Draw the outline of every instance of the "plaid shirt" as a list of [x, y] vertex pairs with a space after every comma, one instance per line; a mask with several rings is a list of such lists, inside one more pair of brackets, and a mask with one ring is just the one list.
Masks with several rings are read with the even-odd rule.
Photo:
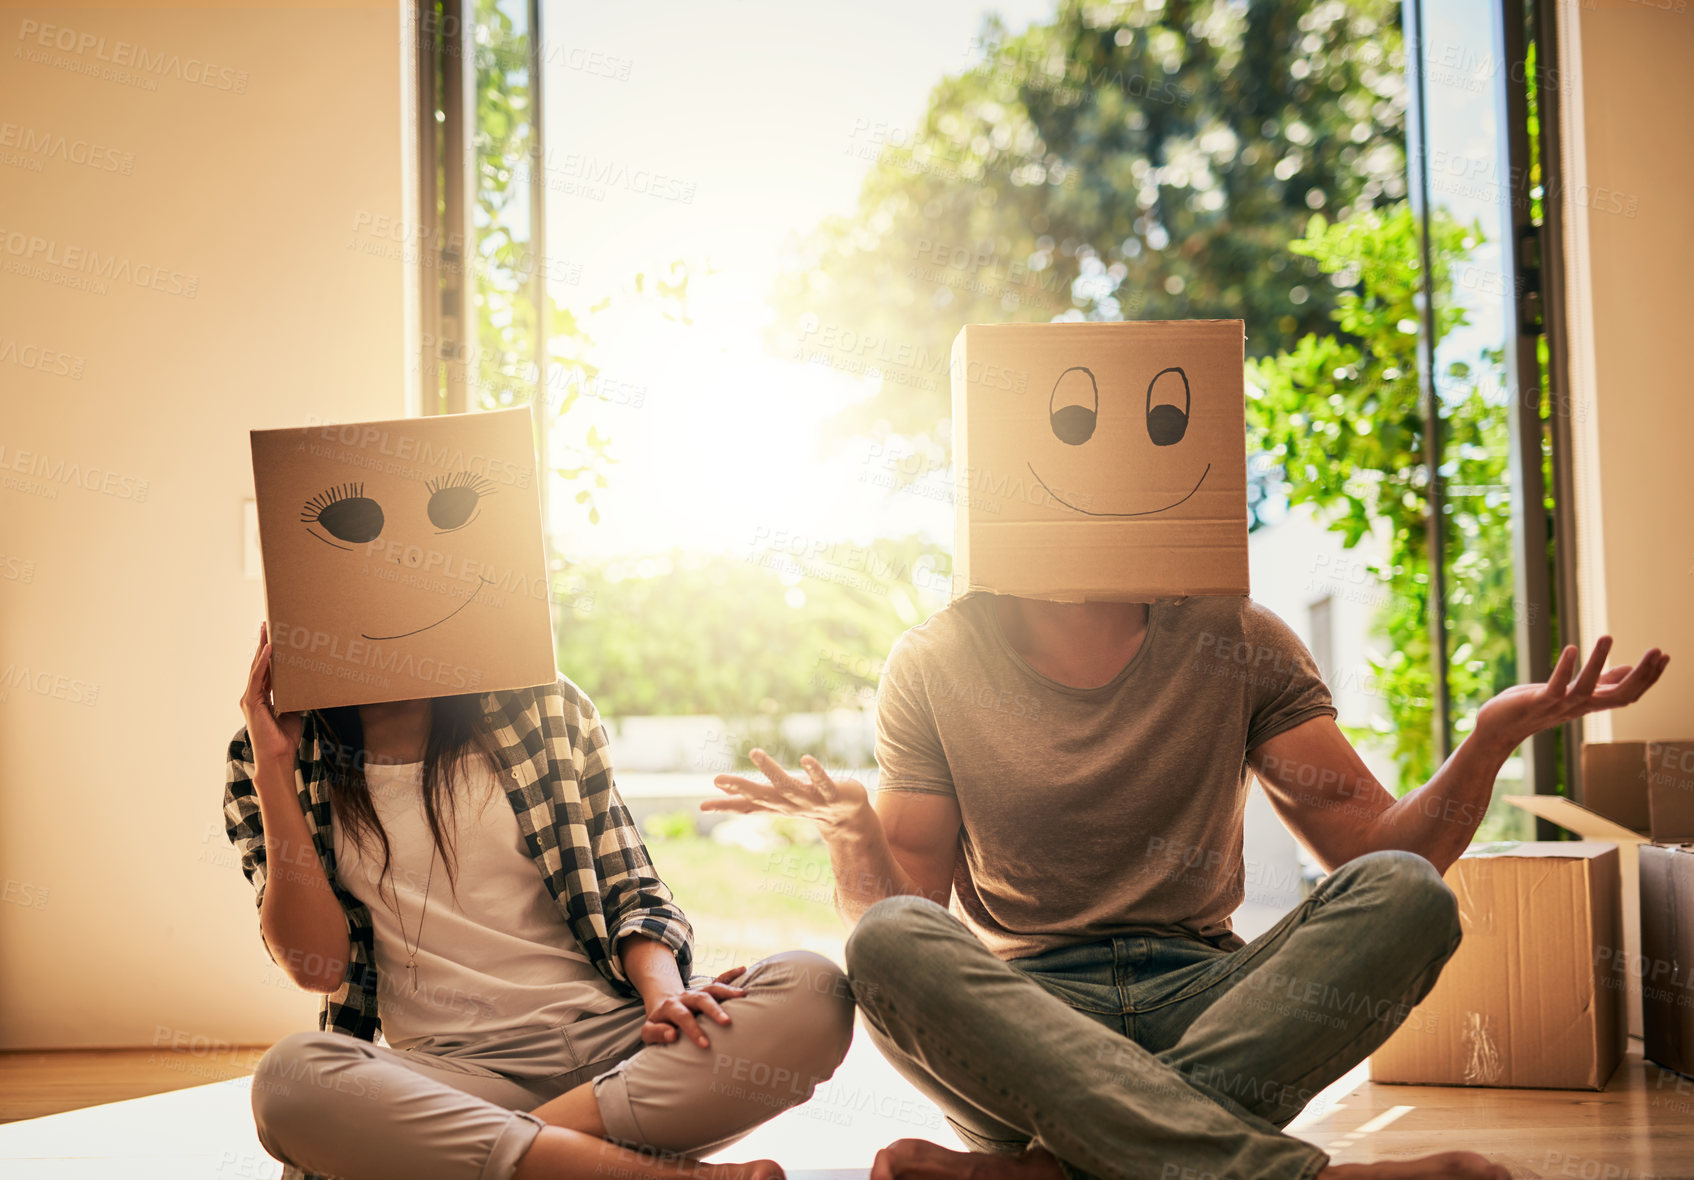
[[[503, 759], [502, 781], [531, 859], [589, 959], [620, 994], [637, 995], [614, 951], [619, 938], [642, 934], [674, 948], [682, 978], [690, 979], [693, 929], [654, 870], [641, 838], [615, 787], [605, 733], [592, 701], [562, 673], [553, 685], [484, 694], [483, 707]], [[346, 915], [352, 954], [340, 989], [323, 997], [318, 1026], [374, 1041], [381, 1029], [378, 1014], [379, 979], [373, 951], [373, 926], [368, 908], [342, 887], [336, 877], [326, 762], [320, 750], [321, 720], [307, 710], [296, 766], [296, 794], [324, 872]], [[223, 806], [226, 829], [261, 907], [267, 880], [266, 851], [251, 746], [244, 726], [230, 741]], [[286, 1178], [305, 1175], [289, 1167]]]

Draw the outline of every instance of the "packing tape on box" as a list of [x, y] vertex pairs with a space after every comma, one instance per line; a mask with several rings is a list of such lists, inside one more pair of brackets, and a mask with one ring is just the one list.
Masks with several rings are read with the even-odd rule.
[[1463, 1035], [1465, 1054], [1463, 1081], [1469, 1085], [1495, 1085], [1504, 1073], [1503, 1056], [1495, 1039], [1488, 1031], [1488, 1019], [1485, 1013], [1474, 1011], [1467, 1011]]

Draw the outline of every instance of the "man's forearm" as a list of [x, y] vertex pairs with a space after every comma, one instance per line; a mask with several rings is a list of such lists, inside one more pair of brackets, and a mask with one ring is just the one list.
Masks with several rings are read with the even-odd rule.
[[1370, 842], [1374, 848], [1397, 848], [1420, 853], [1442, 873], [1463, 854], [1488, 808], [1499, 772], [1517, 745], [1506, 743], [1509, 739], [1484, 731], [1480, 726], [1460, 744], [1426, 784], [1406, 794], [1376, 817]]
[[923, 895], [924, 891], [897, 863], [881, 822], [874, 808], [868, 802], [846, 821], [822, 829], [830, 855], [837, 909], [849, 926], [854, 925], [869, 906], [886, 897], [902, 895]]

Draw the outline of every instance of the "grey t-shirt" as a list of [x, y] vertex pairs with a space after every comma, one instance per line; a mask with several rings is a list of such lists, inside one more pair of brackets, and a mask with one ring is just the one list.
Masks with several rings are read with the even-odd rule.
[[1092, 690], [1064, 686], [1039, 673], [1011, 648], [994, 616], [992, 594], [969, 593], [904, 634], [893, 648], [877, 693], [879, 789], [953, 795], [963, 816], [952, 909], [1000, 958], [1025, 957], [1056, 947], [1129, 933], [1186, 934], [1239, 946], [1228, 919], [1243, 900], [1242, 817], [1248, 786], [1247, 750], [1310, 718], [1336, 715], [1327, 687], [1305, 645], [1276, 614], [1246, 597], [1194, 597], [1153, 603], [1142, 646], [1112, 682]]

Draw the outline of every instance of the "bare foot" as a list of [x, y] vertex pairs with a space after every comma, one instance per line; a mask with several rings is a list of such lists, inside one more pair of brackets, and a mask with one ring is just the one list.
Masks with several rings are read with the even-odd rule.
[[1017, 1155], [954, 1151], [925, 1140], [910, 1138], [898, 1140], [877, 1153], [869, 1180], [1062, 1180], [1063, 1174], [1055, 1158], [1042, 1148], [1033, 1147]]
[[1317, 1180], [1511, 1180], [1510, 1172], [1503, 1166], [1492, 1163], [1482, 1155], [1471, 1152], [1454, 1151], [1438, 1153], [1412, 1160], [1388, 1161], [1366, 1164], [1331, 1165], [1318, 1174]]
[[687, 1156], [651, 1149], [636, 1151], [574, 1129], [548, 1125], [538, 1132], [513, 1173], [513, 1180], [558, 1180], [563, 1177], [591, 1175], [606, 1180], [784, 1180], [783, 1168], [773, 1160], [710, 1164]]

